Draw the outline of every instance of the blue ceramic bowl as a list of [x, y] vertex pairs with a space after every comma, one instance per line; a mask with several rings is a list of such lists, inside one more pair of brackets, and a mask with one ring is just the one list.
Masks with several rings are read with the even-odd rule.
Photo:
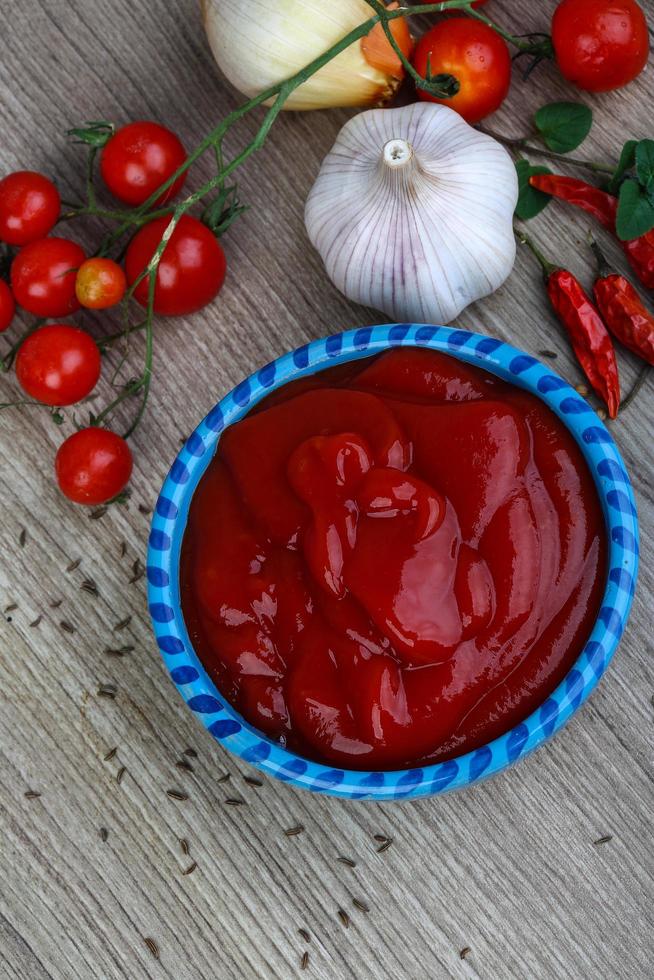
[[[225, 748], [268, 774], [299, 787], [351, 799], [386, 800], [421, 797], [467, 786], [506, 768], [550, 738], [584, 702], [605, 671], [622, 635], [633, 597], [638, 559], [638, 530], [636, 510], [630, 481], [614, 440], [591, 407], [566, 382], [534, 358], [498, 340], [461, 330], [414, 324], [397, 324], [363, 328], [315, 341], [277, 359], [242, 382], [211, 411], [189, 438], [170, 469], [157, 503], [149, 541], [148, 562], [149, 606], [157, 642], [171, 677], [188, 706]], [[609, 552], [607, 583], [598, 617], [584, 649], [565, 679], [534, 713], [503, 736], [471, 752], [442, 763], [400, 771], [348, 771], [319, 764], [290, 752], [249, 725], [222, 696], [204, 669], [191, 644], [181, 611], [179, 579], [180, 550], [192, 494], [215, 452], [223, 429], [241, 419], [259, 400], [287, 382], [335, 365], [369, 356], [396, 346], [421, 346], [444, 352], [484, 369], [538, 396], [561, 418], [579, 444], [594, 478], [606, 521]]]

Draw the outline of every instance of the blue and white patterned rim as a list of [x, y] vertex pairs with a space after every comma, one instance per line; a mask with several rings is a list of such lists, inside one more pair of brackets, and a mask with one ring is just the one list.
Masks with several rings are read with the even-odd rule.
[[[149, 607], [160, 652], [183, 699], [224, 747], [273, 777], [310, 790], [353, 799], [385, 800], [420, 797], [463, 787], [504, 769], [554, 735], [587, 698], [606, 669], [623, 633], [634, 593], [638, 559], [638, 524], [632, 489], [624, 464], [612, 438], [591, 407], [565, 381], [532, 357], [496, 339], [461, 330], [416, 324], [397, 324], [362, 328], [314, 341], [275, 360], [239, 384], [207, 416], [188, 439], [172, 465], [157, 502], [150, 535], [147, 565]], [[422, 346], [452, 354], [464, 362], [474, 364], [537, 395], [563, 420], [583, 451], [599, 492], [608, 531], [609, 555], [607, 583], [597, 621], [579, 659], [550, 697], [526, 720], [501, 737], [469, 753], [442, 763], [401, 771], [347, 771], [315, 763], [284, 749], [249, 725], [221, 695], [205, 671], [192, 646], [181, 613], [178, 570], [181, 545], [192, 495], [216, 450], [222, 430], [240, 419], [262, 398], [281, 385], [328, 367], [374, 354], [396, 346]]]

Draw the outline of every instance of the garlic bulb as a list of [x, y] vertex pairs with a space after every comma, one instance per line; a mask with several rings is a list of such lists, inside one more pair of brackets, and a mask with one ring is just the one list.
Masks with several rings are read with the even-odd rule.
[[323, 259], [329, 277], [350, 300], [379, 309], [395, 320], [447, 324], [472, 302], [495, 291], [509, 275], [516, 257], [512, 220], [518, 192], [516, 172], [510, 157], [499, 143], [469, 126], [457, 113], [442, 105], [422, 102], [396, 109], [364, 111], [346, 123], [325, 160], [306, 203], [305, 222], [309, 237]]
[[[374, 10], [363, 0], [216, 0], [201, 0], [202, 14], [209, 42], [216, 61], [228, 80], [242, 93], [249, 97], [292, 76], [326, 51], [359, 25], [373, 16]], [[334, 58], [293, 92], [284, 105], [284, 109], [311, 109], [328, 107], [380, 105], [392, 96], [404, 74], [402, 66], [378, 24], [368, 36], [354, 43]], [[393, 32], [404, 53], [410, 54], [411, 41], [406, 20], [399, 18], [390, 22]]]

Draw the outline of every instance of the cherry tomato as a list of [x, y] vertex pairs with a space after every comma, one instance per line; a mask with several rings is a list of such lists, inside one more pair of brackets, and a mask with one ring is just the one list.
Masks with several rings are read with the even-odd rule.
[[[155, 122], [139, 121], [124, 126], [114, 134], [103, 148], [100, 161], [101, 175], [109, 191], [121, 201], [131, 206], [136, 206], [145, 202], [187, 159], [187, 154], [179, 138], [171, 131]], [[157, 199], [156, 204], [163, 204], [174, 198], [184, 184], [186, 177], [186, 171]]]
[[0, 332], [5, 331], [11, 324], [15, 311], [15, 301], [9, 285], [4, 280], [0, 279]]
[[36, 172], [30, 171], [18, 171], [10, 174], [0, 181], [0, 240], [15, 246], [23, 246], [47, 235], [55, 225], [59, 217], [61, 201], [58, 190], [48, 178]]
[[429, 66], [432, 76], [439, 74], [451, 74], [459, 80], [460, 88], [456, 95], [448, 99], [438, 99], [418, 88], [417, 93], [421, 99], [441, 103], [456, 111], [469, 123], [475, 123], [492, 113], [501, 105], [509, 90], [511, 75], [511, 57], [506, 43], [496, 32], [486, 25], [467, 17], [456, 17], [442, 20], [423, 35], [418, 44], [414, 56], [413, 63], [419, 74], [425, 77]]
[[647, 62], [649, 50], [648, 26], [643, 12], [636, 0], [561, 0], [552, 19], [552, 39], [559, 68], [566, 79], [581, 88], [593, 92], [609, 91], [626, 85], [642, 71]]
[[19, 383], [28, 395], [48, 405], [59, 406], [74, 404], [87, 396], [94, 388], [100, 375], [101, 361], [99, 350], [93, 339], [83, 330], [68, 324], [49, 324], [38, 329], [26, 338], [19, 349], [16, 360], [16, 372]]
[[75, 284], [75, 290], [77, 298], [82, 307], [93, 309], [104, 309], [115, 305], [123, 298], [126, 288], [126, 281], [125, 274], [121, 266], [112, 260], [104, 258], [91, 258], [83, 262], [78, 271]]
[[39, 239], [27, 245], [18, 252], [11, 265], [11, 285], [17, 304], [39, 317], [63, 317], [77, 310], [79, 306], [75, 293], [75, 282], [78, 269], [85, 260], [85, 254], [80, 246], [66, 239], [55, 237]]
[[133, 463], [131, 450], [124, 439], [109, 430], [98, 427], [89, 427], [78, 431], [64, 441], [56, 454], [55, 469], [58, 485], [66, 497], [76, 503], [94, 506], [108, 502], [122, 492], [130, 479]]
[[[154, 300], [154, 311], [163, 315], [184, 315], [194, 312], [208, 304], [218, 293], [223, 283], [226, 270], [226, 262], [223, 250], [214, 234], [198, 219], [185, 215], [180, 220], [163, 253], [157, 272]], [[125, 260], [127, 279], [130, 287], [147, 265], [155, 251], [169, 222], [169, 218], [164, 216], [148, 223], [135, 234], [128, 247]], [[134, 295], [142, 305], [147, 306], [149, 275], [137, 285]]]

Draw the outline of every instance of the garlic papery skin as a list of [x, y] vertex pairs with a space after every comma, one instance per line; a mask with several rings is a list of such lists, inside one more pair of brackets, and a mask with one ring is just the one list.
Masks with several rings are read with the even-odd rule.
[[512, 270], [516, 250], [512, 219], [518, 195], [517, 175], [511, 158], [498, 142], [472, 128], [454, 111], [442, 105], [421, 102], [402, 108], [362, 112], [345, 124], [325, 160], [305, 205], [305, 222], [309, 238], [322, 257], [330, 279], [350, 300], [381, 310], [393, 320], [445, 324], [453, 320], [468, 304], [497, 290]]
[[[374, 10], [363, 0], [201, 0], [203, 20], [214, 58], [227, 79], [244, 95], [251, 97], [292, 76], [325, 52], [359, 25], [374, 16]], [[329, 107], [381, 105], [392, 97], [404, 74], [399, 60], [388, 45], [388, 60], [396, 62], [396, 67], [374, 65], [376, 51], [366, 57], [367, 46], [364, 39], [353, 43], [291, 93], [282, 108], [306, 110]], [[393, 29], [409, 35], [404, 18], [391, 21]]]

